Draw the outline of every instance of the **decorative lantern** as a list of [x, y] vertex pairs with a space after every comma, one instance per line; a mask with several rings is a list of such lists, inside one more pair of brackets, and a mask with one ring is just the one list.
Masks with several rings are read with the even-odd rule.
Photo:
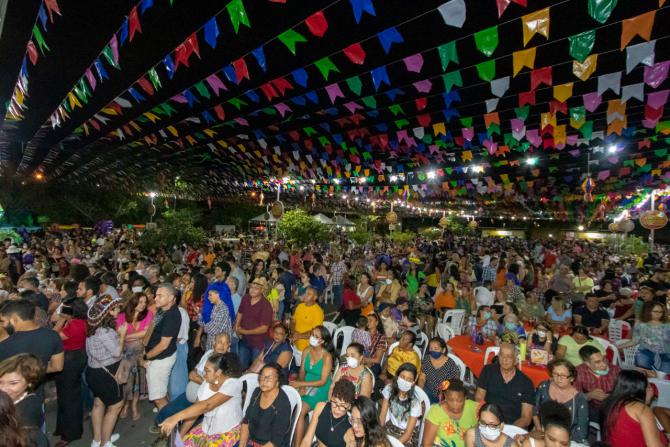
[[438, 223], [438, 225], [444, 229], [445, 229], [448, 227], [449, 223], [449, 221], [447, 217], [446, 216], [446, 212], [443, 212], [443, 216], [440, 219]]
[[284, 210], [284, 206], [282, 202], [280, 201], [276, 201], [272, 203], [271, 207], [270, 212], [275, 219], [279, 219], [283, 216]]
[[474, 230], [478, 227], [478, 224], [476, 220], [471, 220], [468, 224], [469, 227]]
[[635, 226], [634, 222], [629, 219], [625, 219], [621, 221], [620, 221], [617, 226], [619, 230], [620, 231], [626, 233], [633, 231], [633, 230]]
[[393, 225], [397, 223], [398, 219], [397, 213], [395, 213], [392, 209], [390, 212], [386, 214], [385, 218], [387, 223], [391, 225]]
[[639, 216], [639, 222], [641, 226], [649, 230], [656, 230], [662, 228], [666, 226], [668, 222], [668, 218], [664, 211], [652, 211], [650, 210], [643, 213]]

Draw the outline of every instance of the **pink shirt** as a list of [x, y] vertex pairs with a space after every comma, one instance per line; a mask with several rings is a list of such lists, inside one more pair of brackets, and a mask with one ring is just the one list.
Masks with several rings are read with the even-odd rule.
[[[153, 312], [149, 310], [147, 314], [144, 319], [139, 322], [137, 329], [131, 324], [128, 325], [127, 335], [137, 332], [141, 332], [147, 329], [152, 321], [154, 316]], [[118, 328], [126, 322], [125, 313], [120, 313], [117, 318], [116, 326]]]

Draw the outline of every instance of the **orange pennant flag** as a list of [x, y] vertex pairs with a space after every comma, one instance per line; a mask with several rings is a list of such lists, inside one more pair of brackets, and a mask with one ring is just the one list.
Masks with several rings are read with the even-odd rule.
[[563, 103], [572, 96], [572, 94], [574, 83], [570, 82], [565, 84], [559, 85], [553, 87], [553, 97], [560, 102]]
[[498, 112], [493, 112], [484, 115], [485, 123], [485, 127], [488, 128], [492, 122], [493, 123], [500, 125], [500, 120]]
[[549, 39], [550, 17], [550, 11], [548, 7], [544, 9], [540, 10], [522, 17], [523, 36], [524, 48], [535, 34], [540, 34]]
[[597, 65], [597, 53], [589, 56], [585, 59], [583, 63], [573, 60], [573, 74], [577, 77], [583, 81], [586, 81], [593, 73], [596, 69]]
[[526, 67], [530, 69], [534, 68], [536, 52], [536, 47], [535, 47], [524, 50], [513, 52], [513, 78], [520, 72], [522, 68]]
[[635, 159], [635, 164], [640, 167], [644, 166], [645, 165], [647, 160], [646, 157], [641, 157], [643, 158], [639, 158]]
[[650, 40], [655, 17], [656, 10], [651, 11], [640, 15], [639, 16], [628, 19], [622, 21], [621, 46], [622, 51], [636, 35], [638, 35], [648, 42]]
[[627, 127], [627, 117], [622, 120], [618, 119], [617, 119], [613, 121], [608, 125], [607, 130], [607, 135], [615, 134], [621, 136], [622, 134], [623, 129]]
[[543, 129], [550, 125], [554, 128], [556, 128], [557, 123], [555, 115], [550, 113], [541, 113], [541, 126], [540, 124], [541, 129]]

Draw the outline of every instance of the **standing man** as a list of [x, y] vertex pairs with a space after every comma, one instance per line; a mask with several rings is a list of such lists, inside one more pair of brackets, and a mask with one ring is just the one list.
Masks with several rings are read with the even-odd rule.
[[272, 306], [265, 297], [267, 290], [267, 281], [262, 277], [258, 277], [251, 282], [249, 289], [249, 294], [244, 296], [240, 305], [234, 329], [240, 340], [238, 346], [238, 354], [243, 367], [248, 368], [253, 360], [260, 354], [268, 337], [268, 332], [273, 320], [273, 311]]
[[176, 291], [172, 284], [164, 283], [158, 287], [155, 299], [157, 311], [151, 327], [145, 336], [145, 353], [142, 359], [142, 365], [146, 370], [149, 400], [153, 402], [159, 410], [167, 404], [169, 378], [176, 359], [177, 342], [181, 326], [182, 317], [176, 302]]
[[100, 288], [100, 280], [93, 276], [87, 276], [84, 280], [80, 282], [77, 291], [77, 297], [83, 299], [86, 304], [89, 308], [94, 304], [97, 299]]

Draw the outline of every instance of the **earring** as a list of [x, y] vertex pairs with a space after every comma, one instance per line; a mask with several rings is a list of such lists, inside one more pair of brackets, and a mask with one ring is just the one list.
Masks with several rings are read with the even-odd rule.
[[218, 379], [213, 382], [215, 383], [213, 384], [218, 385], [219, 382]]

